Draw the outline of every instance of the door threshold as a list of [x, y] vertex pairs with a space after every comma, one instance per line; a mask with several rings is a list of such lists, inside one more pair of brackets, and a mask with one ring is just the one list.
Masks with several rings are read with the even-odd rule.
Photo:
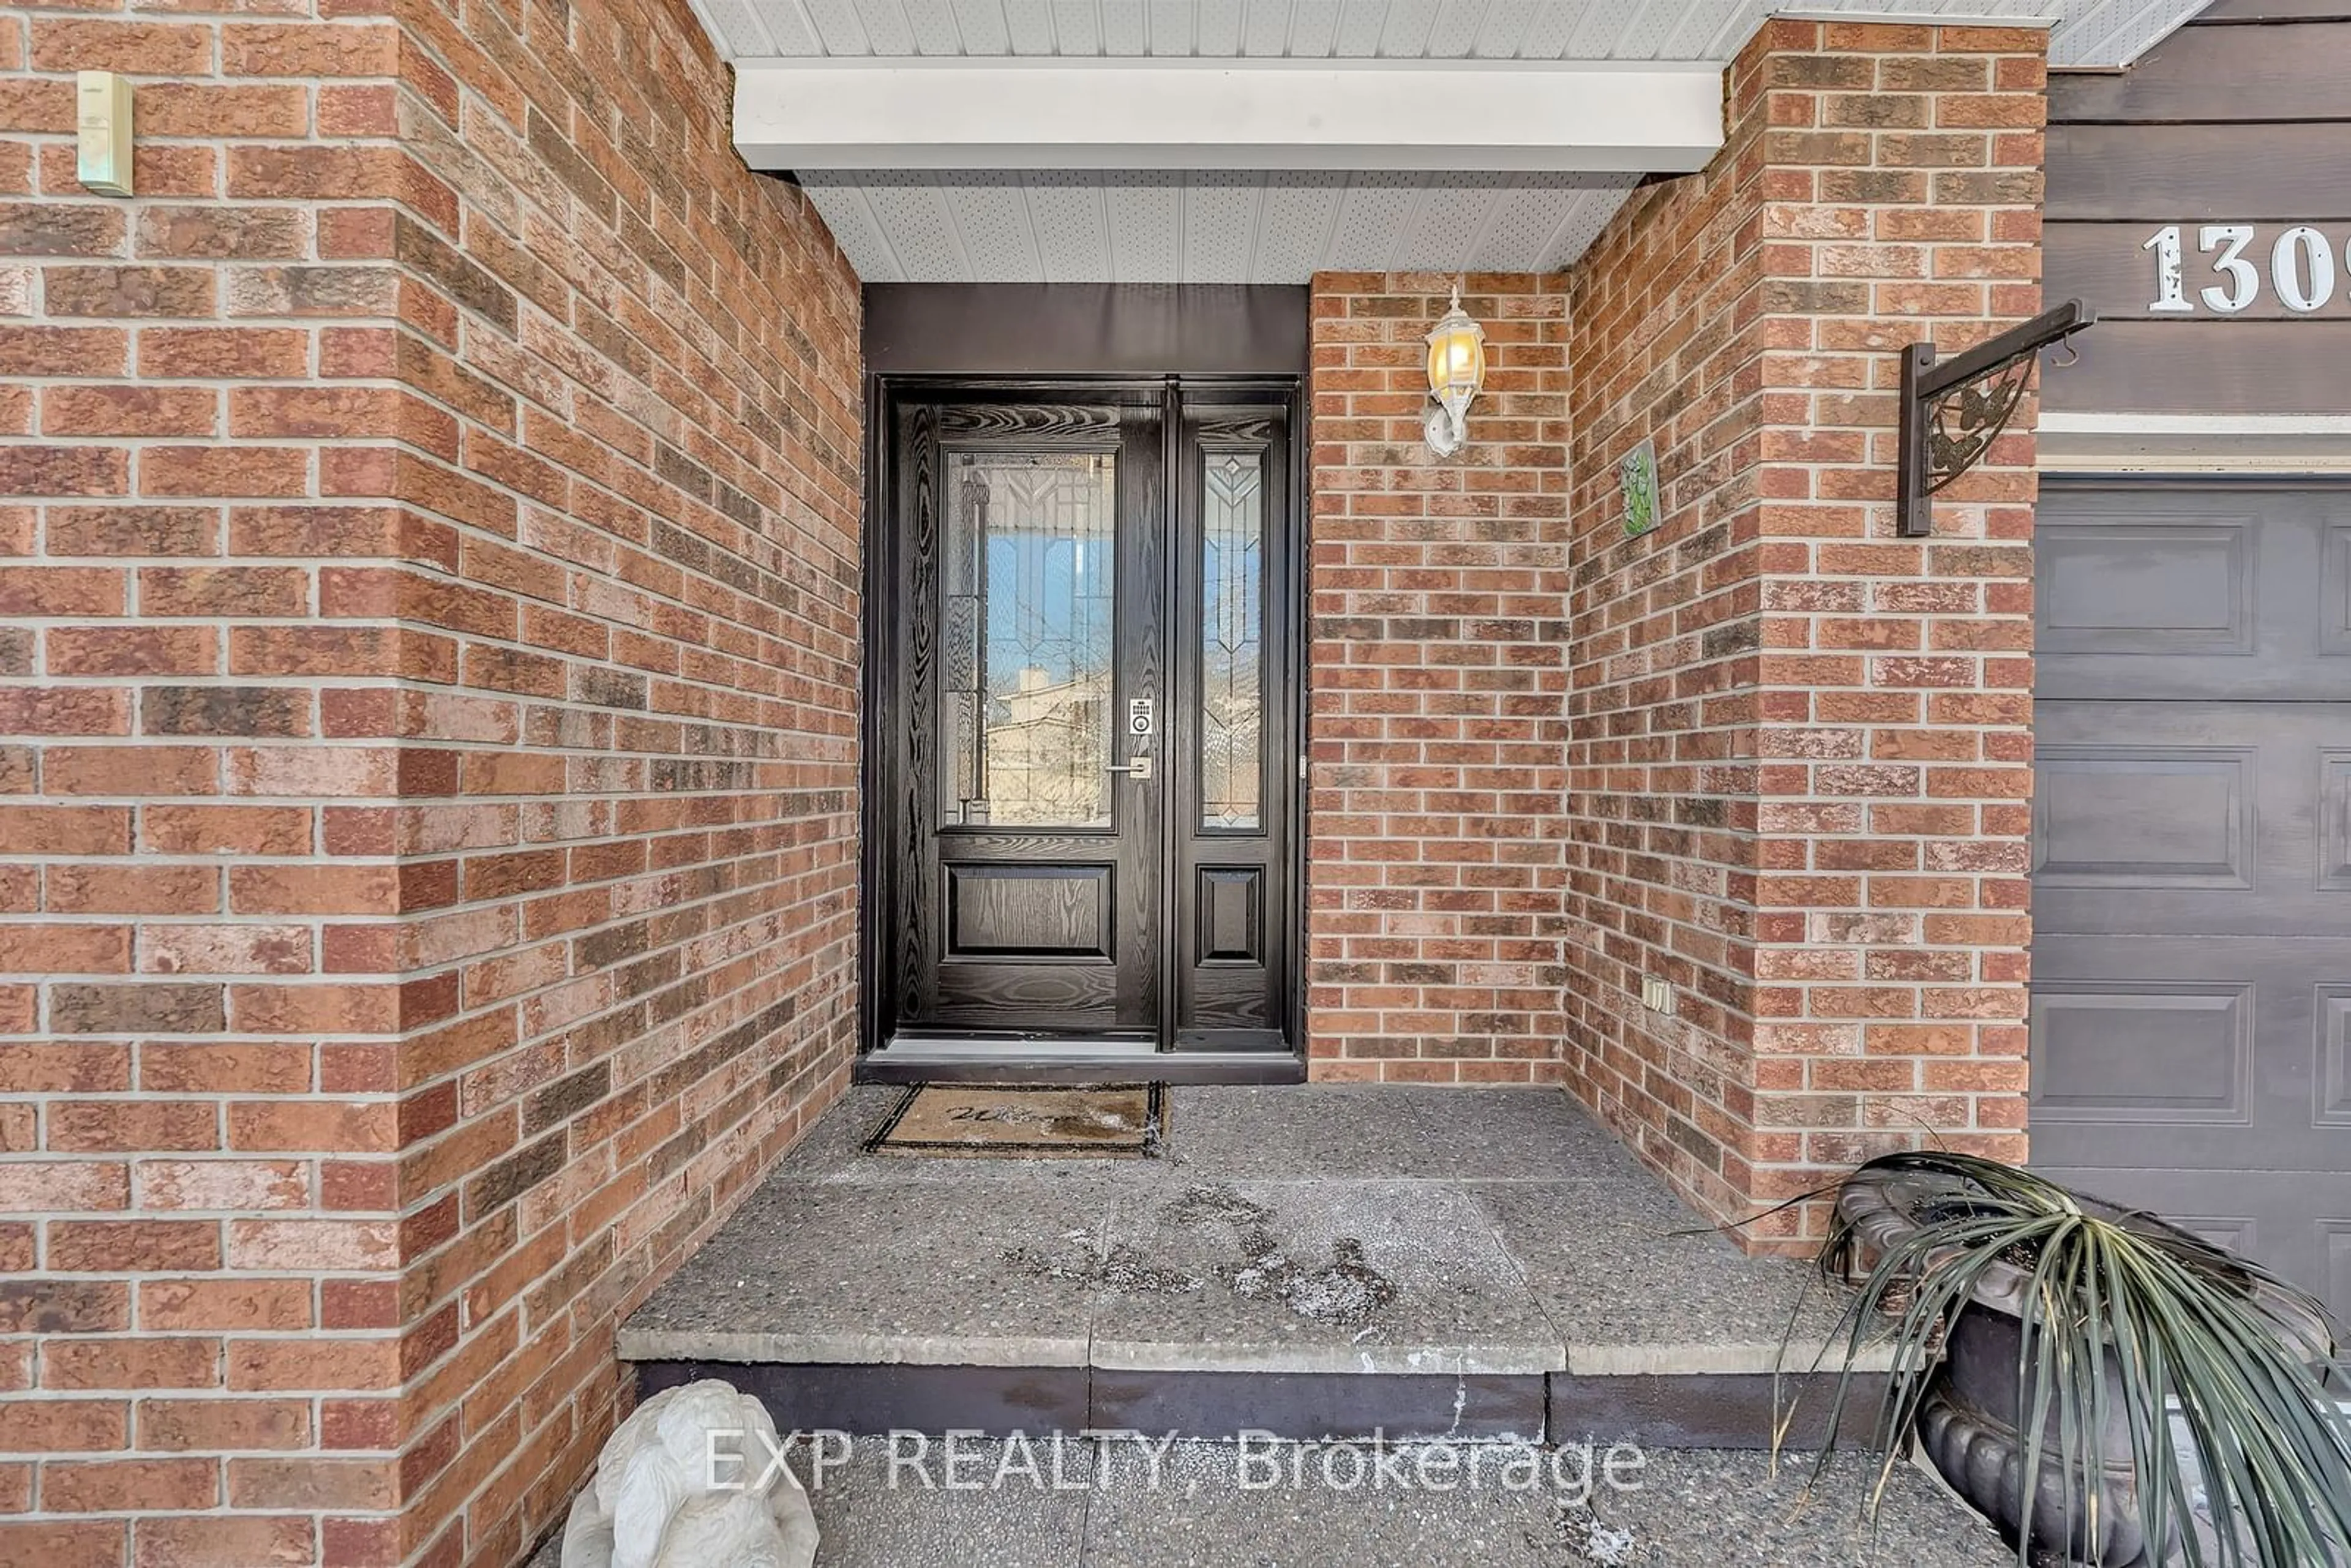
[[1162, 1051], [1146, 1040], [933, 1038], [902, 1036], [858, 1059], [852, 1077], [859, 1083], [907, 1084], [926, 1082], [1073, 1083], [1144, 1081], [1178, 1084], [1292, 1084], [1306, 1082], [1303, 1059], [1292, 1051]]

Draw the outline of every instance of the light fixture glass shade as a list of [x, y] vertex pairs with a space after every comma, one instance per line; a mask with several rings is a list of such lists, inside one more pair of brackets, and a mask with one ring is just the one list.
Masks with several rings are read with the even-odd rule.
[[1481, 387], [1485, 370], [1482, 329], [1456, 305], [1428, 335], [1427, 367], [1431, 392], [1441, 398], [1450, 392], [1465, 390], [1473, 394]]
[[1448, 309], [1427, 334], [1427, 373], [1431, 393], [1438, 406], [1430, 413], [1425, 427], [1430, 445], [1439, 455], [1449, 455], [1459, 448], [1466, 437], [1465, 420], [1467, 408], [1482, 385], [1486, 367], [1482, 328], [1462, 309], [1457, 283]]

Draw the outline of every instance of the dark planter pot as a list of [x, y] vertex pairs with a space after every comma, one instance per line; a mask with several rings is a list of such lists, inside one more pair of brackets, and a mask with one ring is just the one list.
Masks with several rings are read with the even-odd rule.
[[[2168, 1521], [2166, 1541], [2151, 1553], [2138, 1504], [2124, 1385], [2117, 1366], [2105, 1368], [2108, 1419], [2098, 1439], [2094, 1481], [2064, 1475], [2057, 1463], [2058, 1417], [2052, 1401], [2038, 1472], [2027, 1475], [2023, 1431], [2031, 1402], [2019, 1376], [2028, 1272], [1997, 1261], [1980, 1277], [1971, 1303], [1958, 1314], [1946, 1337], [1946, 1359], [1936, 1371], [1917, 1424], [1921, 1447], [1942, 1477], [2013, 1545], [2028, 1531], [2031, 1550], [2045, 1561], [2129, 1568], [2162, 1562], [2178, 1548], [2185, 1521]], [[1965, 1199], [1950, 1186], [1903, 1173], [1865, 1170], [1844, 1184], [1837, 1199], [1839, 1215], [1855, 1228], [1861, 1257], [1874, 1260], [1919, 1227], [1917, 1217]], [[2081, 1197], [2085, 1211], [2148, 1233], [2177, 1231], [2154, 1216]], [[2295, 1349], [2313, 1356], [2331, 1342], [2325, 1325], [2311, 1319]], [[2282, 1322], [2302, 1322], [2307, 1315], [2272, 1296], [2271, 1304]], [[2097, 1492], [2096, 1541], [2091, 1540], [2090, 1486]], [[2248, 1276], [2246, 1291], [2272, 1294]]]
[[[2167, 1552], [2150, 1557], [2135, 1482], [2124, 1386], [2117, 1368], [2105, 1368], [2108, 1419], [2098, 1439], [2098, 1469], [2089, 1486], [2078, 1472], [2069, 1479], [2055, 1462], [2059, 1425], [2053, 1410], [2044, 1425], [2042, 1464], [2028, 1479], [2018, 1360], [2025, 1332], [2018, 1318], [1975, 1304], [1960, 1312], [1947, 1337], [1947, 1354], [1922, 1412], [1917, 1432], [1922, 1448], [1942, 1477], [2013, 1546], [2028, 1516], [2033, 1550], [2061, 1561], [2112, 1568], [2140, 1568], [2161, 1560], [2179, 1541], [2178, 1521], [2168, 1521]], [[2092, 1484], [2096, 1490], [2095, 1542], [2088, 1502]]]

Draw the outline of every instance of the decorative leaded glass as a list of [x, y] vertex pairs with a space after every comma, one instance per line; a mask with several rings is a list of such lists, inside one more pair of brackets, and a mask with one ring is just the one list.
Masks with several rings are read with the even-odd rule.
[[943, 813], [947, 824], [1022, 828], [1104, 828], [1111, 825], [1114, 582], [1114, 459], [1106, 454], [962, 454], [950, 462], [942, 575], [940, 669], [943, 695]]
[[1202, 580], [1200, 728], [1201, 828], [1205, 831], [1254, 831], [1263, 827], [1262, 809], [1264, 727], [1261, 681], [1263, 660], [1263, 465], [1258, 454], [1209, 452], [1205, 456]]

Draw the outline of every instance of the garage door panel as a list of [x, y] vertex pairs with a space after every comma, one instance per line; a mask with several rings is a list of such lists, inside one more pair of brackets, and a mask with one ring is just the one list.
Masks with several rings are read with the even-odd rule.
[[2110, 1202], [2153, 1211], [2192, 1233], [2220, 1245], [2258, 1256], [2266, 1238], [2262, 1216], [2252, 1211], [2253, 1206], [2224, 1201], [2203, 1173], [2171, 1169], [2125, 1170], [2040, 1165], [2041, 1173]]
[[2176, 935], [2351, 932], [2351, 703], [2170, 703], [2059, 700], [2037, 706], [2033, 816], [2035, 933], [2141, 932]]
[[2109, 976], [2105, 977], [2035, 982], [2031, 1003], [2032, 1024], [2043, 1049], [2032, 1084], [2035, 1126], [2065, 1120], [2085, 1123], [2247, 1124], [2252, 1119], [2253, 997], [2251, 983]]
[[2172, 1167], [2105, 1168], [2043, 1164], [2043, 1173], [2086, 1192], [2163, 1215], [2189, 1230], [2253, 1257], [2329, 1301], [2337, 1315], [2351, 1322], [2351, 1176], [2333, 1173], [2321, 1176], [2258, 1172], [2217, 1178], [2210, 1172]]
[[2253, 873], [2252, 802], [2250, 799], [2255, 757], [2253, 748], [2059, 745], [2043, 746], [2036, 760], [2035, 873], [2043, 886], [2088, 889], [2252, 888]]
[[2314, 1124], [2325, 1127], [2351, 1128], [2351, 982], [2320, 983], [2314, 989], [2313, 1029], [2314, 1040], [2315, 1080]]
[[2318, 888], [2325, 892], [2351, 891], [2351, 750], [2321, 749], [2318, 761], [2320, 779], [2316, 810], [2319, 817]]
[[2179, 484], [2086, 488], [2055, 483], [2044, 488], [2036, 516], [2036, 689], [2043, 698], [2329, 700], [2343, 695], [2351, 662], [2351, 502], [2337, 493]]
[[2045, 581], [2038, 649], [2057, 654], [2246, 655], [2254, 652], [2253, 517], [2240, 515], [2193, 522], [2152, 518], [2141, 521], [2102, 517], [2074, 521], [2053, 519], [2041, 524], [2036, 539]]
[[2146, 1163], [2151, 1147], [2175, 1164], [2228, 1169], [2351, 1169], [2351, 941], [2325, 938], [2036, 936], [2030, 1005], [2033, 1051], [2031, 1122], [2036, 1153], [2076, 1165], [2129, 1167]]

